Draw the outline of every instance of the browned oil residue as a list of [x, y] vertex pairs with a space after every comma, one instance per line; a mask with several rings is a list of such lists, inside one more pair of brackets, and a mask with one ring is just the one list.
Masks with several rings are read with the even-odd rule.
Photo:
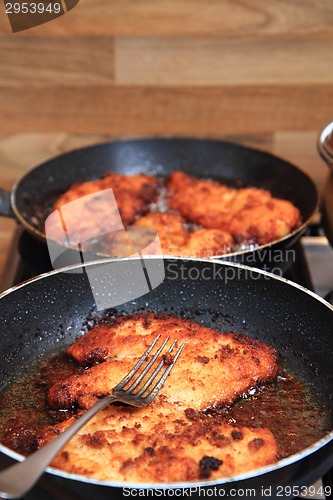
[[[322, 412], [319, 404], [311, 394], [305, 389], [300, 381], [283, 371], [275, 382], [259, 390], [252, 396], [240, 399], [229, 408], [223, 409], [210, 410], [211, 413], [221, 415], [228, 423], [241, 426], [249, 426], [266, 427], [272, 431], [279, 445], [279, 458], [283, 458], [299, 451], [312, 444], [325, 435], [329, 430], [329, 425], [325, 418], [325, 412]], [[0, 439], [3, 444], [25, 455], [30, 453], [36, 449], [39, 431], [48, 425], [52, 425], [73, 415], [75, 408], [71, 411], [50, 411], [47, 406], [46, 395], [49, 387], [73, 374], [82, 372], [83, 368], [79, 367], [69, 360], [65, 353], [58, 353], [53, 356], [11, 384], [3, 393], [0, 398]]]
[[82, 367], [79, 367], [69, 360], [64, 352], [54, 354], [47, 360], [39, 363], [27, 370], [25, 374], [17, 377], [0, 395], [0, 440], [3, 444], [20, 453], [26, 455], [37, 449], [37, 439], [39, 431], [46, 426], [54, 424], [71, 416], [72, 412], [52, 412], [47, 408], [46, 396], [48, 389], [57, 382], [82, 371]]
[[283, 372], [274, 383], [263, 388], [252, 397], [239, 400], [230, 408], [216, 411], [224, 413], [226, 419], [230, 424], [261, 427], [267, 427], [274, 435], [279, 446], [279, 459], [292, 455], [311, 445], [324, 436], [330, 429], [328, 420], [319, 403], [315, 398], [303, 385], [299, 380]]

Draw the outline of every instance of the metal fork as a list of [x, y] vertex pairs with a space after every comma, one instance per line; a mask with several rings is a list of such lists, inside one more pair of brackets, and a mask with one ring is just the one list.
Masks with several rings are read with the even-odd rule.
[[[111, 391], [110, 395], [104, 397], [89, 409], [64, 431], [46, 445], [35, 452], [23, 461], [15, 464], [0, 472], [0, 498], [10, 499], [19, 498], [30, 490], [42, 474], [45, 469], [56, 455], [79, 429], [97, 413], [112, 402], [118, 401], [136, 407], [147, 405], [156, 397], [184, 347], [185, 343], [182, 343], [171, 359], [171, 363], [163, 356], [155, 369], [153, 366], [165, 347], [170, 338], [165, 339], [152, 358], [136, 378], [135, 377], [161, 336], [159, 334], [133, 368]], [[171, 354], [177, 342], [175, 339], [167, 352]], [[145, 382], [145, 377], [152, 368], [154, 370]], [[167, 365], [166, 369], [162, 371], [163, 365]], [[143, 387], [138, 387], [143, 380]]]

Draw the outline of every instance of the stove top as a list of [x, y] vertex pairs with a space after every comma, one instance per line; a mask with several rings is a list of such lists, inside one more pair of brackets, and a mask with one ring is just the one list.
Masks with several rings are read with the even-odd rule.
[[[285, 274], [286, 278], [298, 283], [314, 291], [323, 298], [333, 299], [333, 251], [319, 225], [310, 228], [306, 236], [296, 243], [293, 264]], [[43, 243], [37, 241], [30, 235], [19, 227], [14, 236], [0, 286], [0, 292], [32, 277], [52, 270], [47, 248]], [[312, 486], [312, 490], [308, 489], [309, 494], [300, 497], [304, 498], [311, 498], [312, 500], [333, 498], [333, 470]], [[25, 500], [44, 500], [46, 490], [49, 500], [66, 500], [73, 497], [62, 491], [60, 495], [45, 488], [43, 477], [37, 484], [33, 491], [26, 496]], [[8, 465], [8, 458], [3, 455], [0, 458], [0, 469]], [[330, 490], [330, 494], [325, 496], [322, 494], [323, 486], [330, 487], [325, 490]]]

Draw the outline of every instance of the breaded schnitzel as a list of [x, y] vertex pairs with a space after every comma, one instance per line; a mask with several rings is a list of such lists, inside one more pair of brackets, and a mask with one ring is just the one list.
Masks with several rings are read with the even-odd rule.
[[[129, 225], [152, 228], [157, 231], [161, 245], [162, 253], [166, 255], [209, 257], [226, 254], [237, 249], [239, 245], [256, 244], [262, 245], [286, 236], [301, 224], [300, 212], [290, 201], [274, 198], [269, 191], [254, 187], [235, 189], [218, 182], [202, 180], [180, 171], [175, 171], [166, 179], [164, 188], [158, 178], [148, 175], [125, 175], [117, 173], [108, 173], [102, 178], [72, 185], [57, 201], [54, 206], [55, 210], [65, 206], [69, 209], [63, 218], [68, 220], [69, 236], [66, 244], [73, 245], [89, 240], [94, 240], [86, 245], [85, 249], [116, 257], [129, 256], [126, 236], [118, 231]], [[65, 244], [64, 229], [58, 215], [47, 224], [47, 237]], [[113, 188], [116, 204], [103, 196], [107, 188]], [[142, 246], [151, 239], [148, 229], [146, 237], [141, 231], [135, 239], [142, 239]], [[160, 204], [160, 197], [163, 201], [161, 211], [156, 211]], [[189, 223], [198, 225], [189, 229]], [[161, 253], [159, 245], [155, 252]], [[80, 202], [71, 204], [76, 200]]]
[[232, 235], [236, 242], [248, 241], [252, 239], [259, 244], [264, 244], [283, 237], [299, 226], [301, 219], [299, 210], [289, 201], [273, 198], [269, 191], [252, 187], [248, 188], [234, 189], [217, 182], [201, 180], [185, 173], [177, 171], [170, 175], [167, 184], [170, 193], [169, 206], [178, 211], [189, 220], [207, 228], [222, 229]]
[[170, 254], [172, 250], [177, 251], [185, 245], [188, 239], [188, 233], [185, 228], [185, 220], [181, 215], [157, 212], [155, 213], [148, 214], [136, 220], [133, 225], [143, 227], [151, 227], [155, 229], [159, 237], [162, 249], [164, 254]]
[[239, 397], [254, 387], [274, 379], [278, 371], [278, 356], [276, 351], [268, 345], [241, 334], [220, 332], [203, 326], [191, 320], [150, 313], [139, 313], [131, 316], [118, 318], [112, 325], [99, 325], [77, 340], [66, 352], [82, 366], [92, 366], [80, 375], [74, 375], [50, 388], [48, 395], [49, 406], [55, 409], [65, 409], [77, 404], [80, 408], [88, 408], [100, 397], [107, 394], [129, 370], [158, 334], [163, 338], [177, 339], [181, 342], [186, 342], [181, 361], [175, 365], [162, 390], [162, 394], [168, 399], [169, 403], [202, 410], [219, 405], [229, 405]]
[[150, 227], [156, 230], [160, 240], [162, 251], [164, 255], [169, 255], [205, 257], [211, 257], [214, 255], [222, 255], [228, 252], [232, 246], [233, 240], [230, 234], [220, 229], [209, 229], [203, 228], [190, 231], [186, 229], [186, 221], [181, 215], [173, 213], [167, 213], [155, 212], [157, 213], [148, 214], [136, 220], [133, 225], [143, 227]]
[[[251, 388], [274, 379], [278, 370], [278, 354], [272, 347], [241, 334], [220, 332], [200, 325], [191, 320], [148, 312], [115, 318], [110, 324], [99, 324], [72, 344], [67, 350], [68, 355], [83, 367], [81, 375], [73, 375], [53, 385], [48, 392], [48, 401], [51, 408], [65, 409], [75, 405], [84, 409], [89, 407], [99, 398], [108, 393], [130, 369], [156, 336], [161, 334], [160, 343], [166, 336], [186, 343], [184, 350], [156, 399], [146, 407], [135, 408], [123, 405], [111, 405], [101, 411], [78, 432], [52, 462], [53, 466], [72, 473], [81, 474], [98, 480], [145, 483], [188, 481], [225, 478], [273, 463], [278, 458], [278, 445], [272, 433], [267, 428], [230, 425], [221, 414], [201, 411], [219, 405], [228, 405]], [[76, 416], [65, 421], [46, 428], [39, 434], [38, 447], [42, 446], [52, 439], [70, 424]]]
[[[161, 395], [147, 407], [135, 408], [113, 405], [102, 410], [79, 431], [53, 461], [51, 465], [69, 472], [85, 475], [98, 480], [119, 481], [129, 481], [141, 483], [188, 481], [222, 478], [241, 473], [276, 462], [278, 451], [277, 443], [271, 432], [265, 428], [234, 427], [225, 423], [220, 416], [205, 415], [190, 409], [185, 410], [169, 404]], [[74, 420], [70, 419], [47, 429], [40, 435], [39, 446], [44, 445]]]
[[[127, 175], [116, 173], [107, 173], [102, 178], [75, 184], [72, 185], [55, 203], [54, 208], [58, 208], [81, 197], [107, 189], [112, 188], [115, 196], [120, 214], [124, 225], [130, 224], [137, 215], [141, 215], [147, 211], [151, 202], [154, 201], [157, 195], [157, 178], [146, 174], [132, 175]], [[79, 221], [83, 214], [78, 214]]]
[[[66, 242], [65, 237], [70, 239], [71, 245], [88, 240], [108, 232], [108, 227], [112, 226], [112, 217], [114, 220], [115, 230], [119, 230], [124, 226], [131, 224], [135, 217], [146, 213], [150, 205], [156, 198], [158, 181], [155, 177], [143, 174], [137, 175], [126, 175], [115, 173], [108, 173], [104, 177], [90, 181], [74, 184], [54, 203], [54, 210], [60, 209], [66, 205], [70, 204], [70, 210], [65, 211], [64, 223], [60, 224], [58, 216], [52, 219], [47, 226], [47, 237], [60, 242]], [[104, 195], [105, 190], [112, 188], [116, 204], [108, 197]], [[68, 235], [64, 235], [64, 225], [70, 228]], [[107, 243], [107, 240], [103, 241], [102, 251]]]

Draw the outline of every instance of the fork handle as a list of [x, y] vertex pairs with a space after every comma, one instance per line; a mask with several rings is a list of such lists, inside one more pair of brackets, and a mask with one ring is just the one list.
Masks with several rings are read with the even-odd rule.
[[43, 473], [45, 469], [56, 455], [79, 429], [93, 417], [97, 413], [109, 404], [118, 400], [113, 396], [106, 396], [95, 404], [82, 415], [72, 424], [54, 439], [31, 455], [23, 461], [13, 465], [0, 472], [0, 498], [11, 499], [20, 498], [31, 489]]

